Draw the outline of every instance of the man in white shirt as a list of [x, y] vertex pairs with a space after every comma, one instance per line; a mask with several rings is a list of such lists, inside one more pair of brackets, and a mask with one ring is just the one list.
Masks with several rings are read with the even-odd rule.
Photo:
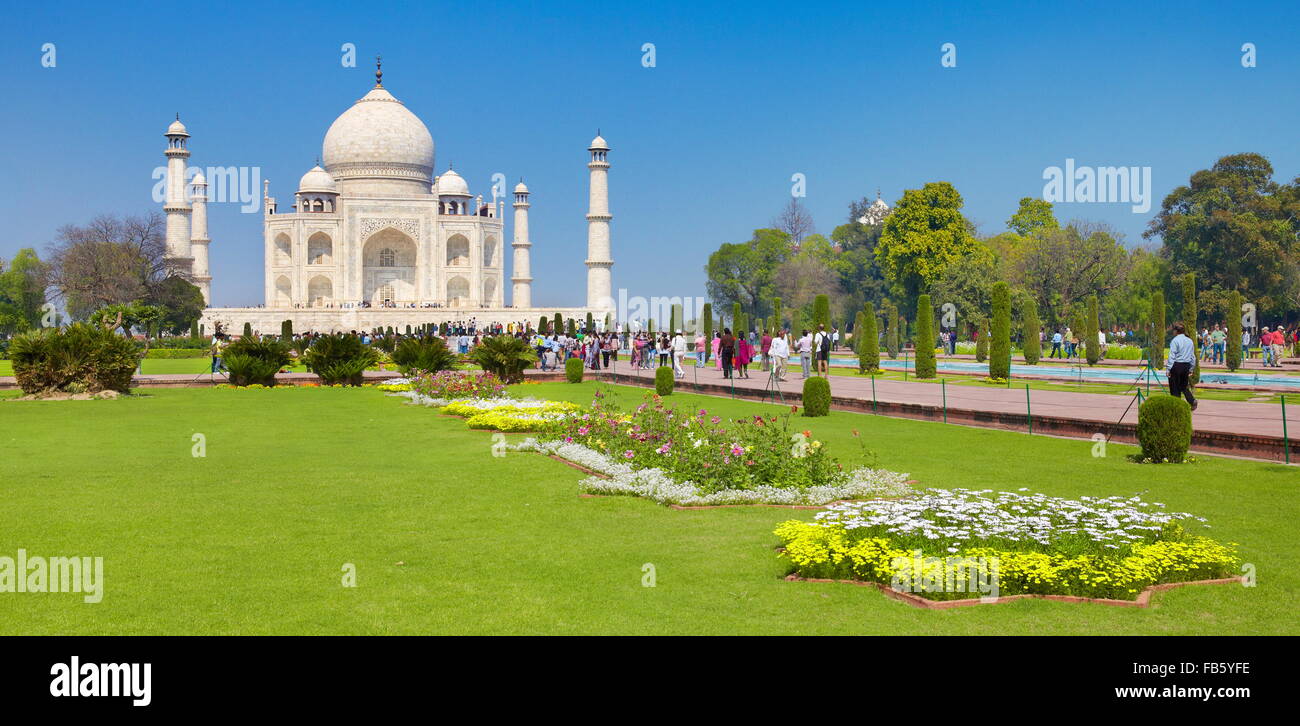
[[805, 329], [796, 344], [796, 349], [801, 359], [803, 378], [807, 379], [810, 375], [812, 348], [813, 339], [809, 332]]
[[682, 378], [686, 375], [681, 364], [687, 349], [687, 344], [681, 330], [677, 329], [671, 341], [671, 346], [673, 361], [674, 373], [677, 378]]
[[788, 331], [782, 330], [779, 335], [772, 339], [769, 352], [772, 362], [771, 371], [771, 375], [779, 381], [785, 381], [785, 373], [790, 350], [789, 345], [786, 338]]

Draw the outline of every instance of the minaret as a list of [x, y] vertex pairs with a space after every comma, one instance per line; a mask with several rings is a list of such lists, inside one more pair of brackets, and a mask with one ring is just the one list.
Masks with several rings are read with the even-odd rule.
[[611, 269], [613, 262], [610, 256], [610, 221], [612, 217], [609, 212], [608, 195], [608, 145], [599, 133], [588, 148], [592, 158], [588, 165], [590, 172], [590, 182], [588, 224], [588, 254], [585, 263], [588, 269], [587, 286], [587, 307], [593, 310], [608, 310], [613, 308]]
[[514, 212], [513, 239], [512, 245], [514, 253], [512, 284], [513, 282], [512, 305], [516, 308], [531, 308], [530, 246], [528, 220], [529, 200], [529, 190], [522, 180], [514, 189], [515, 200], [513, 204]]
[[187, 147], [188, 134], [177, 113], [177, 119], [169, 125], [165, 135], [169, 141], [165, 154], [168, 166], [167, 177], [167, 193], [164, 209], [166, 217], [166, 248], [165, 257], [168, 273], [188, 277], [192, 274], [190, 222], [191, 207], [186, 197], [186, 167], [190, 152]]
[[202, 292], [205, 305], [211, 306], [210, 290], [209, 253], [209, 239], [207, 229], [206, 205], [207, 199], [207, 182], [200, 171], [191, 182], [192, 192], [191, 198], [192, 202], [191, 233], [190, 243], [193, 260], [192, 273], [192, 281]]

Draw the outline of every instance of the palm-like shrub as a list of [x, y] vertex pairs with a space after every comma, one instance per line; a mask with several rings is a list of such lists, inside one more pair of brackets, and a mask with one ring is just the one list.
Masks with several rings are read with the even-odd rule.
[[230, 344], [223, 353], [222, 360], [229, 373], [230, 384], [238, 386], [256, 385], [275, 386], [275, 374], [292, 362], [289, 345], [278, 339], [257, 339], [250, 336], [242, 338]]
[[98, 326], [78, 323], [62, 329], [48, 328], [23, 333], [13, 338], [9, 351], [18, 385], [27, 395], [59, 392], [94, 392], [109, 390], [128, 392], [133, 373], [142, 353], [133, 341]]
[[329, 385], [361, 385], [364, 371], [379, 362], [381, 356], [376, 348], [364, 344], [358, 336], [347, 334], [338, 334], [318, 337], [302, 356], [304, 365]]
[[478, 346], [471, 351], [470, 359], [487, 371], [495, 374], [507, 384], [520, 383], [523, 379], [523, 371], [538, 361], [537, 356], [526, 340], [507, 335], [497, 335], [483, 338]]
[[425, 337], [423, 338], [407, 338], [398, 343], [391, 354], [392, 361], [405, 376], [421, 372], [434, 373], [445, 370], [453, 370], [457, 359], [455, 354], [448, 350], [443, 339], [436, 337]]
[[584, 366], [583, 361], [579, 358], [571, 358], [565, 361], [565, 370], [566, 380], [571, 383], [582, 383], [584, 372]]

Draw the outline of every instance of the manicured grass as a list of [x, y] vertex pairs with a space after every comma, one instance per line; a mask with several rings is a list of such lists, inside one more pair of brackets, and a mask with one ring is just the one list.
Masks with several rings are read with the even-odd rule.
[[[0, 554], [104, 556], [106, 587], [102, 604], [84, 604], [77, 594], [0, 594], [0, 634], [277, 633], [416, 633], [1049, 634], [1296, 633], [1293, 599], [1300, 591], [1293, 534], [1298, 515], [1294, 470], [1280, 465], [1213, 458], [1182, 466], [1142, 466], [1122, 458], [1133, 449], [1112, 444], [1105, 458], [1092, 457], [1093, 443], [842, 412], [818, 419], [795, 418], [847, 463], [858, 458], [855, 428], [888, 468], [906, 471], [928, 486], [1034, 490], [1061, 496], [1135, 494], [1210, 518], [1215, 538], [1240, 543], [1244, 559], [1258, 567], [1259, 587], [1219, 586], [1184, 588], [1157, 595], [1151, 610], [1032, 601], [940, 612], [914, 609], [864, 587], [784, 582], [771, 528], [786, 518], [810, 519], [811, 511], [753, 507], [679, 512], [638, 498], [578, 498], [579, 471], [534, 453], [492, 454], [493, 436], [371, 389], [302, 388], [282, 390], [151, 389], [143, 396], [110, 401], [0, 402], [4, 500], [0, 510]], [[678, 393], [669, 401], [730, 416], [787, 411], [786, 407]], [[522, 394], [586, 403], [599, 384], [535, 383], [514, 388]], [[623, 387], [616, 393], [621, 404], [637, 405], [645, 391]], [[358, 587], [340, 586], [344, 562], [357, 565]], [[206, 436], [206, 458], [191, 457], [194, 433]], [[641, 586], [645, 564], [654, 565], [657, 587]]]

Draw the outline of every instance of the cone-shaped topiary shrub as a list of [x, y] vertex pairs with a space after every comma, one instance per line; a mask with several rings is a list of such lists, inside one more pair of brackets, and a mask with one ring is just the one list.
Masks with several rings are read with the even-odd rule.
[[880, 354], [879, 347], [879, 339], [876, 315], [872, 303], [867, 302], [861, 315], [862, 325], [860, 331], [855, 332], [855, 339], [860, 337], [858, 341], [859, 369], [860, 373], [874, 373], [879, 371]]
[[827, 416], [830, 410], [831, 392], [829, 381], [826, 377], [812, 376], [804, 381], [802, 396], [803, 409], [802, 416], [813, 417]]
[[583, 381], [584, 369], [583, 361], [579, 358], [571, 358], [565, 361], [565, 370], [566, 380], [571, 383], [580, 383]]
[[1004, 379], [1010, 376], [1011, 344], [1010, 338], [1011, 320], [1010, 290], [1006, 282], [1000, 281], [993, 284], [991, 295], [992, 319], [990, 334], [989, 376], [993, 378]]
[[936, 374], [935, 341], [933, 313], [930, 295], [924, 294], [918, 297], [916, 329], [914, 338], [915, 344], [915, 374], [918, 379], [934, 378]]
[[1230, 371], [1234, 371], [1241, 367], [1242, 357], [1242, 350], [1241, 341], [1242, 335], [1241, 312], [1243, 301], [1240, 291], [1234, 291], [1229, 295], [1227, 331], [1227, 346], [1225, 360], [1226, 366]]
[[1142, 451], [1142, 457], [1157, 463], [1181, 463], [1186, 456], [1192, 435], [1191, 407], [1184, 399], [1158, 393], [1140, 405], [1137, 429], [1137, 434]]
[[1039, 337], [1041, 325], [1038, 315], [1036, 302], [1032, 295], [1024, 295], [1023, 327], [1023, 351], [1026, 364], [1035, 365], [1041, 360], [1041, 342]]
[[1199, 353], [1201, 342], [1199, 338], [1198, 315], [1198, 309], [1196, 296], [1195, 273], [1189, 272], [1184, 275], [1182, 284], [1183, 296], [1183, 321], [1185, 328], [1185, 334], [1192, 340], [1194, 347], [1194, 360], [1188, 381], [1191, 386], [1199, 383]]
[[674, 369], [670, 366], [661, 366], [656, 369], [655, 376], [655, 389], [657, 394], [661, 396], [672, 395], [674, 388]]
[[1085, 320], [1086, 328], [1081, 337], [1086, 344], [1086, 358], [1089, 365], [1096, 365], [1101, 359], [1101, 350], [1099, 340], [1099, 331], [1100, 325], [1098, 300], [1096, 294], [1088, 297]]

